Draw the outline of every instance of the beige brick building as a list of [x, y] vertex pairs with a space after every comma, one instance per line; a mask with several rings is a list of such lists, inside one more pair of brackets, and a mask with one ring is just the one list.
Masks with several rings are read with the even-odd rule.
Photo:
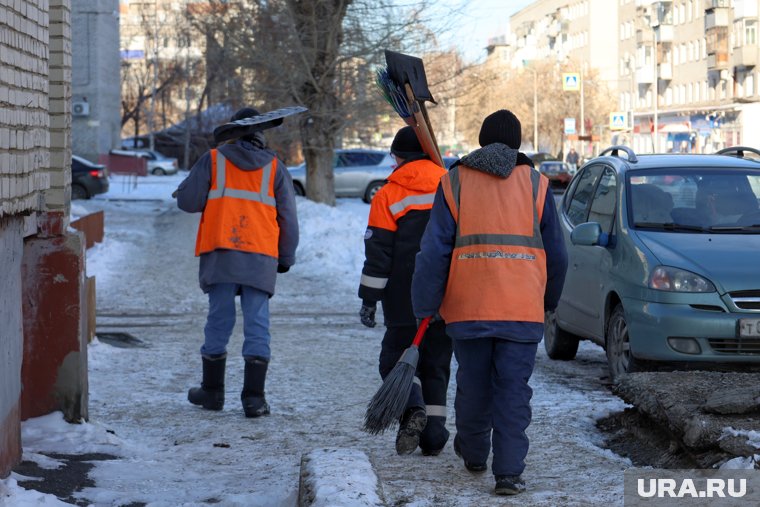
[[760, 148], [760, 71], [757, 67], [760, 53], [757, 30], [760, 0], [538, 0], [510, 17], [511, 33], [507, 36], [511, 67], [520, 67], [527, 61], [541, 60], [576, 61], [585, 70], [593, 67], [618, 95], [618, 111], [625, 119], [625, 127], [618, 130], [614, 124], [600, 126], [609, 142], [628, 144], [639, 152], [670, 151], [711, 152], [729, 146], [742, 144]]
[[[68, 231], [71, 149], [71, 0], [0, 0], [0, 166], [0, 338], [0, 477], [5, 477], [21, 456], [20, 423], [22, 419], [55, 410], [56, 394], [49, 390], [48, 378], [39, 383], [40, 377], [48, 375], [68, 385], [57, 364], [36, 362], [34, 350], [45, 350], [45, 360], [58, 361], [59, 344], [66, 342], [69, 335], [79, 339], [81, 327], [64, 319], [53, 322], [60, 314], [54, 307], [64, 302], [77, 320], [76, 311], [81, 309], [84, 253], [80, 235]], [[66, 352], [76, 373], [79, 392], [73, 396], [86, 414], [86, 371], [86, 365], [77, 351], [70, 349]], [[49, 332], [51, 325], [62, 326], [57, 335]], [[82, 413], [69, 413], [74, 418], [81, 418]], [[50, 288], [57, 279], [58, 287]]]

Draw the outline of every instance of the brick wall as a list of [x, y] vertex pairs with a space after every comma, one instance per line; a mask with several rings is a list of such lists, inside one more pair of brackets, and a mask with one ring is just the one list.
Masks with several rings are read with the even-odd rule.
[[49, 29], [48, 0], [18, 0], [0, 5], [0, 61], [0, 147], [0, 217], [8, 215], [38, 210], [41, 194], [49, 185], [49, 177], [46, 169], [50, 166], [48, 149], [50, 144], [48, 108], [48, 49]]

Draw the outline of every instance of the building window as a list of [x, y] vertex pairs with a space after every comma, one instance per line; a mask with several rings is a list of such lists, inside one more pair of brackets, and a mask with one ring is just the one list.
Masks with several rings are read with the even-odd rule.
[[745, 45], [756, 45], [757, 41], [756, 36], [756, 20], [745, 19], [744, 33]]

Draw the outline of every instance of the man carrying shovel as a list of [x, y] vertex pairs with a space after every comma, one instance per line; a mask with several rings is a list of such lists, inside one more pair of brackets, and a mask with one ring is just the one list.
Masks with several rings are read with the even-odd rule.
[[[417, 330], [417, 323], [412, 310], [411, 297], [411, 285], [415, 256], [419, 249], [420, 240], [427, 224], [438, 183], [446, 171], [426, 155], [412, 127], [408, 126], [398, 131], [391, 145], [391, 152], [398, 165], [388, 179], [388, 183], [378, 191], [371, 203], [368, 226], [365, 235], [365, 259], [358, 295], [363, 301], [360, 313], [361, 324], [374, 328], [377, 300], [382, 302], [386, 328], [379, 359], [379, 370], [383, 380], [391, 372], [404, 351], [410, 346]], [[449, 379], [452, 348], [451, 341], [445, 333], [445, 324], [439, 320], [430, 324], [420, 351], [420, 356], [411, 392], [401, 419], [396, 439], [396, 450], [399, 455], [412, 454], [419, 445], [423, 455], [439, 455], [450, 436], [446, 426], [446, 397]]]

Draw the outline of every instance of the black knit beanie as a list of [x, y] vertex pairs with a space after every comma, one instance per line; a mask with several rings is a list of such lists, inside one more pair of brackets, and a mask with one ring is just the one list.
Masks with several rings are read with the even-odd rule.
[[391, 153], [399, 157], [405, 159], [417, 158], [425, 154], [412, 126], [405, 126], [397, 132], [391, 145]]
[[231, 122], [239, 120], [262, 114], [257, 110], [250, 107], [244, 107], [236, 112], [231, 118]]
[[521, 124], [518, 118], [509, 110], [502, 109], [495, 112], [486, 117], [483, 121], [479, 135], [479, 142], [481, 147], [494, 143], [501, 143], [506, 145], [513, 149], [519, 149], [522, 143]]

